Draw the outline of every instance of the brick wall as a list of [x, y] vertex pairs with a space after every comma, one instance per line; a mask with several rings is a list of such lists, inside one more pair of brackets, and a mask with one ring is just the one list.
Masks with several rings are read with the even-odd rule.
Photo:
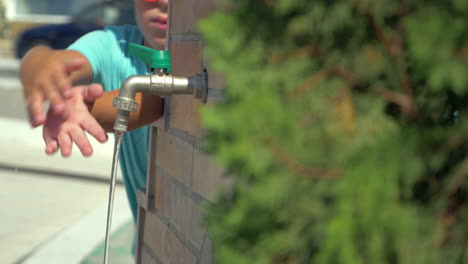
[[[152, 126], [150, 144], [150, 160], [148, 166], [148, 184], [147, 191], [139, 193], [139, 205], [137, 251], [136, 263], [177, 264], [212, 264], [212, 245], [205, 229], [200, 225], [200, 221], [206, 213], [202, 207], [203, 203], [209, 203], [215, 193], [224, 185], [223, 170], [205, 153], [201, 149], [203, 131], [198, 110], [204, 103], [190, 95], [177, 95], [166, 98], [164, 117]], [[213, 104], [222, 100], [223, 77], [210, 70], [208, 63], [203, 56], [203, 45], [202, 38], [196, 27], [197, 21], [209, 15], [215, 8], [215, 0], [171, 0], [170, 15], [170, 50], [172, 58], [173, 76], [190, 76], [207, 69], [209, 77], [209, 90], [207, 104]]]

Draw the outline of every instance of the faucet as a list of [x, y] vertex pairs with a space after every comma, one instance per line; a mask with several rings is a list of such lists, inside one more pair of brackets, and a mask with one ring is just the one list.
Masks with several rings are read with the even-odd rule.
[[136, 57], [149, 65], [151, 71], [151, 75], [133, 75], [124, 80], [120, 88], [119, 96], [113, 99], [113, 107], [118, 109], [114, 125], [115, 132], [120, 133], [127, 132], [129, 119], [129, 113], [137, 110], [139, 104], [134, 100], [136, 92], [141, 92], [161, 96], [165, 96], [175, 94], [191, 94], [196, 98], [206, 101], [207, 95], [207, 73], [205, 72], [188, 77], [180, 77], [171, 75], [171, 60], [168, 50], [156, 50], [132, 43], [128, 46], [129, 50], [129, 54]]

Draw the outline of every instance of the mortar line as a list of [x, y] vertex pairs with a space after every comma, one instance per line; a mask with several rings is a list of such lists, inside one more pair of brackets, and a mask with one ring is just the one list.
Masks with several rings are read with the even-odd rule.
[[199, 194], [191, 190], [191, 188], [186, 185], [178, 180], [178, 179], [171, 175], [162, 168], [157, 165], [156, 166], [156, 172], [161, 174], [161, 176], [165, 177], [174, 184], [174, 186], [182, 191], [182, 192], [199, 206], [205, 203], [213, 204], [213, 202], [205, 198]]
[[200, 257], [201, 250], [198, 249], [183, 232], [183, 231], [179, 229], [176, 225], [172, 224], [169, 218], [156, 211], [155, 214], [158, 218], [160, 218], [161, 222], [166, 225], [166, 226], [174, 235], [198, 260]]
[[153, 251], [146, 243], [143, 243], [143, 250], [145, 250], [151, 257], [156, 264], [164, 264], [164, 263]]
[[202, 36], [198, 33], [174, 33], [176, 34], [171, 34], [171, 41], [182, 42], [193, 42], [202, 41]]
[[[44, 177], [53, 177], [66, 178], [78, 180], [83, 181], [88, 181], [105, 184], [109, 184], [109, 179], [97, 176], [68, 172], [51, 170], [47, 169], [30, 167], [24, 166], [19, 166], [7, 164], [0, 162], [0, 170], [10, 171], [24, 173], [28, 173]], [[117, 178], [116, 184], [123, 185], [123, 181]]]

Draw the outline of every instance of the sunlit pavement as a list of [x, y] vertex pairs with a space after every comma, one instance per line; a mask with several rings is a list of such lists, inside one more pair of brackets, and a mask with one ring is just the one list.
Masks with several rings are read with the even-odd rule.
[[[109, 263], [116, 264], [125, 264], [134, 263], [134, 258], [129, 253], [131, 250], [131, 245], [127, 242], [133, 240], [133, 233], [135, 228], [132, 220], [128, 222], [122, 225], [115, 231], [110, 238], [109, 253]], [[85, 259], [81, 264], [100, 264], [103, 262], [104, 246], [104, 241], [102, 241]]]
[[[110, 171], [113, 143], [112, 136], [106, 144], [100, 144], [93, 140], [95, 150], [92, 158], [83, 158], [75, 147], [71, 158], [64, 159], [60, 155], [48, 156], [44, 155], [44, 146], [40, 129], [32, 129], [26, 120], [21, 92], [14, 68], [17, 61], [4, 59], [0, 64], [0, 143], [2, 147], [0, 151], [0, 180], [3, 188], [0, 194], [0, 208], [4, 209], [0, 222], [0, 245], [2, 249], [0, 256], [0, 263], [45, 263], [49, 264], [102, 263], [102, 256], [99, 256], [105, 233]], [[133, 232], [130, 212], [122, 185], [117, 186], [113, 217], [113, 231], [111, 243], [110, 259], [111, 263], [133, 263], [130, 253]], [[128, 245], [127, 250], [123, 245]]]

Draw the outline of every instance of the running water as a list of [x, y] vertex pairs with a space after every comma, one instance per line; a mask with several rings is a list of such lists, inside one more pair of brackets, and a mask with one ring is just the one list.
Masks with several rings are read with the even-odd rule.
[[119, 152], [122, 139], [123, 132], [115, 132], [115, 137], [114, 150], [112, 164], [111, 178], [109, 194], [109, 199], [107, 217], [107, 222], [105, 238], [104, 259], [103, 263], [106, 264], [108, 263], [108, 255], [109, 239], [111, 228], [111, 223], [113, 206], [115, 189], [117, 172], [118, 160]]

